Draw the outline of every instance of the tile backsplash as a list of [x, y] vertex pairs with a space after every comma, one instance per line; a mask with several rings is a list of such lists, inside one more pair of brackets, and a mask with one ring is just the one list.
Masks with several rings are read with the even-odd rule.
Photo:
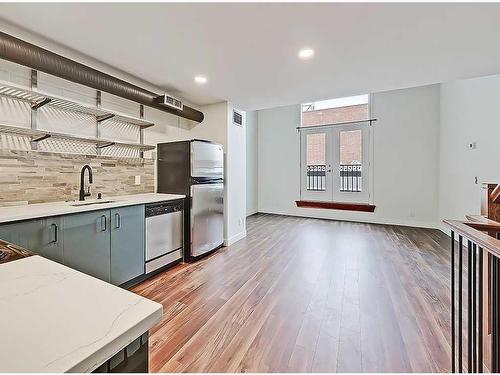
[[[11, 150], [1, 149], [0, 154], [0, 206], [7, 206], [15, 204], [37, 203], [78, 199], [80, 179], [80, 171], [83, 165], [88, 164], [92, 167], [94, 180], [92, 187], [92, 198], [96, 198], [98, 193], [102, 193], [104, 198], [117, 195], [146, 193], [154, 191], [154, 163], [153, 159], [127, 158], [118, 158], [103, 156], [96, 156], [30, 151]], [[135, 176], [140, 176], [140, 184], [135, 186]], [[86, 184], [88, 179], [86, 174]]]

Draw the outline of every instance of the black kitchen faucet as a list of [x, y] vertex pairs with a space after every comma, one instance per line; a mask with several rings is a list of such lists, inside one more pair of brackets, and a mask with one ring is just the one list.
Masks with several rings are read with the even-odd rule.
[[86, 197], [91, 196], [90, 190], [90, 186], [88, 186], [88, 190], [86, 193], [84, 187], [84, 182], [85, 170], [88, 170], [89, 174], [89, 184], [93, 184], [93, 179], [92, 170], [90, 166], [88, 165], [84, 165], [81, 170], [80, 182], [79, 201], [84, 201]]

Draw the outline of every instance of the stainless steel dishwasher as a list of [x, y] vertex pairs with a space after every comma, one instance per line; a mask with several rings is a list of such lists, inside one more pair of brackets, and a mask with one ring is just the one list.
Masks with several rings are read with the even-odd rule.
[[183, 201], [176, 201], [147, 204], [145, 207], [145, 220], [146, 224], [145, 237], [146, 248], [145, 249], [145, 274], [150, 273], [177, 261], [182, 260], [183, 254]]

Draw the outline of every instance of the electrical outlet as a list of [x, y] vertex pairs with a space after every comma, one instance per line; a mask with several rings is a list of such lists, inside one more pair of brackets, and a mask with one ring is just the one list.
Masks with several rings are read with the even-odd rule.
[[142, 176], [138, 175], [136, 176], [135, 177], [135, 185], [140, 185], [141, 183], [141, 177]]

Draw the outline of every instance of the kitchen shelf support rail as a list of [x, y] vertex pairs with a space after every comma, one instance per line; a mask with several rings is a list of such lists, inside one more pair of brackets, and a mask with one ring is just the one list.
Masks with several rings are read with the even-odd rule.
[[110, 114], [99, 115], [101, 116], [96, 116], [96, 121], [99, 123], [112, 118], [115, 117], [115, 114], [109, 113]]
[[109, 142], [109, 143], [97, 145], [96, 147], [99, 149], [103, 149], [114, 145], [117, 143], [114, 142]]
[[42, 141], [51, 137], [51, 135], [50, 134], [46, 134], [44, 135], [43, 135], [39, 137], [34, 138], [30, 141], [36, 143]]
[[47, 104], [48, 104], [53, 100], [49, 98], [44, 98], [43, 100], [39, 102], [32, 105], [31, 104], [31, 109], [34, 110], [36, 110]]

